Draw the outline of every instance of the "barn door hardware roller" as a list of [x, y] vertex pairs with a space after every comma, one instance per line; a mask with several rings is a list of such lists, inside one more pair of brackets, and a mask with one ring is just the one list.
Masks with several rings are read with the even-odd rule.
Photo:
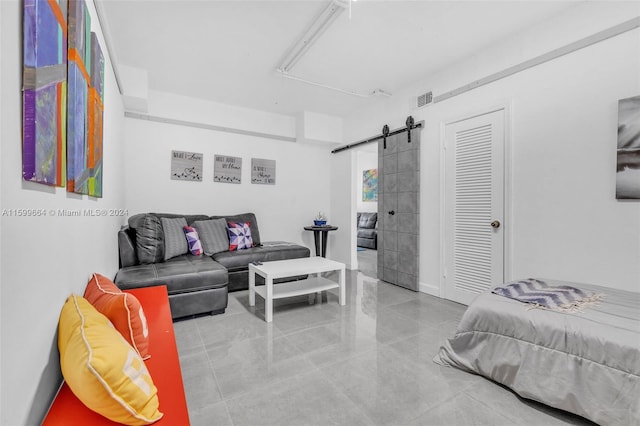
[[386, 139], [390, 132], [389, 127], [389, 126], [385, 124], [382, 129], [383, 141], [383, 148], [385, 149], [387, 148]]
[[405, 123], [407, 128], [407, 131], [408, 143], [411, 143], [411, 130], [416, 127], [415, 124], [414, 118], [412, 116], [408, 116]]

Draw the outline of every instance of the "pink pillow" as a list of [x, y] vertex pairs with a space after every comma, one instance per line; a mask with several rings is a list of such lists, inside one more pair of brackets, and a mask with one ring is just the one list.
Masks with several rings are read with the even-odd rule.
[[192, 255], [201, 255], [203, 252], [203, 248], [196, 229], [190, 226], [182, 226], [188, 243], [189, 250]]

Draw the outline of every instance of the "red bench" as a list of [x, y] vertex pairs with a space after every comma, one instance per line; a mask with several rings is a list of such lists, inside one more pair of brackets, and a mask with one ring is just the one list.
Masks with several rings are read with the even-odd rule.
[[[136, 296], [142, 305], [148, 323], [149, 335], [149, 351], [152, 357], [144, 362], [158, 390], [159, 409], [164, 415], [155, 425], [186, 426], [190, 424], [173, 326], [166, 285], [128, 290], [125, 291]], [[72, 392], [65, 382], [63, 383], [43, 422], [44, 426], [58, 425], [65, 426], [72, 424], [83, 425], [113, 425], [117, 424], [87, 408]]]

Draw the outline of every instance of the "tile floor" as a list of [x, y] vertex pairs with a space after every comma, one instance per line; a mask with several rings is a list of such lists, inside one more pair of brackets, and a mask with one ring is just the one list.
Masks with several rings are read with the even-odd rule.
[[377, 277], [377, 250], [369, 249], [365, 248], [361, 248], [361, 250], [357, 252], [358, 265], [358, 269], [366, 275], [373, 277]]
[[229, 305], [225, 314], [178, 321], [174, 325], [192, 425], [349, 425], [539, 425], [590, 424], [582, 418], [519, 398], [510, 391], [484, 378], [433, 363], [432, 359], [443, 340], [452, 335], [464, 310], [464, 306], [421, 293], [415, 293], [377, 280], [357, 271], [347, 271], [347, 305], [339, 307], [337, 293], [326, 292], [320, 304], [311, 301], [308, 296], [275, 301], [273, 323], [264, 322], [264, 302], [257, 296], [256, 307], [248, 307], [248, 291], [234, 292], [229, 295]]

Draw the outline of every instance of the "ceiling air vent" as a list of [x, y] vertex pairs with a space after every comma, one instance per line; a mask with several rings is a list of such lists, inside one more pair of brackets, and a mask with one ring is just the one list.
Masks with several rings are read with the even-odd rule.
[[432, 103], [433, 99], [433, 95], [431, 91], [430, 90], [429, 92], [422, 94], [417, 97], [417, 107], [419, 108], [431, 103]]

